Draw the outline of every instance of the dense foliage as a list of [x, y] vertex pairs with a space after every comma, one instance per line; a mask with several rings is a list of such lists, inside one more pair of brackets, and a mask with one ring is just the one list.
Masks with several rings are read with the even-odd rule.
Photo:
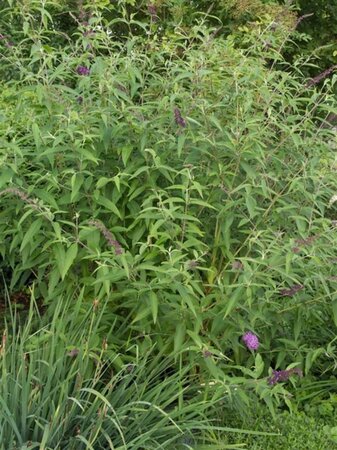
[[[37, 348], [28, 366], [41, 372], [41, 384], [53, 383], [47, 372], [43, 374], [41, 362], [52, 358], [66, 384], [66, 393], [55, 391], [54, 415], [58, 402], [63, 425], [68, 418], [62, 395], [72, 397], [81, 410], [81, 398], [74, 397], [71, 378], [83, 370], [76, 366], [70, 376], [52, 349], [65, 352], [59, 340], [85, 341], [86, 319], [93, 309], [100, 314], [99, 327], [89, 328], [93, 341], [87, 339], [82, 363], [90, 366], [90, 357], [102, 340], [110, 352], [100, 355], [106, 366], [122, 375], [130, 364], [142, 368], [141, 377], [146, 376], [146, 363], [140, 363], [139, 355], [151, 355], [159, 370], [154, 379], [162, 380], [163, 398], [171, 418], [187, 408], [183, 423], [196, 420], [190, 408], [210, 419], [208, 405], [185, 403], [184, 396], [172, 397], [165, 374], [181, 379], [182, 390], [193, 379], [192, 393], [195, 386], [212, 386], [212, 395], [222, 397], [223, 407], [239, 414], [261, 398], [275, 417], [276, 407], [301, 408], [327, 386], [335, 385], [335, 332], [337, 324], [336, 263], [336, 134], [330, 123], [336, 113], [333, 70], [308, 79], [298, 57], [292, 65], [288, 58], [293, 36], [305, 39], [297, 30], [298, 21], [293, 9], [270, 2], [240, 0], [235, 2], [191, 2], [104, 2], [3, 2], [1, 45], [0, 188], [0, 266], [10, 291], [32, 289], [39, 302], [46, 307], [45, 320], [66, 310], [46, 347]], [[6, 437], [14, 447], [29, 440], [56, 446], [66, 445], [50, 427], [43, 434], [39, 425], [30, 424], [30, 431], [16, 431], [5, 409]], [[118, 433], [113, 444], [125, 448], [171, 448], [169, 431], [164, 441], [149, 433], [151, 443]], [[84, 398], [89, 423], [94, 415], [91, 398], [114, 404], [106, 386], [94, 391], [96, 375], [90, 372]], [[26, 395], [22, 403], [29, 402], [31, 378], [25, 376], [21, 391], [8, 384], [0, 395], [3, 405], [13, 395]], [[23, 340], [8, 348], [11, 364], [24, 374], [22, 354], [28, 353]], [[97, 430], [85, 424], [83, 439], [93, 445]], [[161, 391], [159, 382], [144, 390], [149, 398]], [[166, 421], [154, 424], [152, 416], [146, 419], [154, 431], [167, 426]], [[38, 318], [26, 332], [27, 337], [42, 326]], [[68, 317], [75, 334], [67, 335]], [[122, 381], [117, 375], [118, 388], [126, 389]], [[134, 388], [147, 380], [134, 379]], [[127, 382], [130, 398], [136, 395]], [[295, 402], [290, 399], [298, 385]], [[218, 416], [218, 425], [227, 420]]]
[[300, 31], [305, 32], [310, 38], [307, 44], [301, 49], [303, 53], [313, 54], [317, 57], [316, 62], [324, 69], [333, 65], [336, 64], [337, 50], [337, 17], [336, 13], [337, 9], [337, 4], [336, 0], [332, 0], [328, 2], [324, 0], [297, 0], [297, 4], [300, 9], [302, 15], [308, 16], [301, 22]]

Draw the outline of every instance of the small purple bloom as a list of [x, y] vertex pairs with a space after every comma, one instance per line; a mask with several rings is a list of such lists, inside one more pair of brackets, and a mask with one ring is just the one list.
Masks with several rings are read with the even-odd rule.
[[135, 368], [137, 366], [134, 364], [128, 364], [126, 367], [127, 372], [131, 373]]
[[88, 76], [90, 73], [90, 69], [88, 67], [84, 66], [78, 66], [76, 70], [77, 74], [83, 76]]
[[83, 102], [83, 97], [82, 96], [78, 96], [77, 99], [78, 104], [82, 104]]
[[256, 350], [258, 349], [260, 344], [257, 336], [251, 332], [249, 332], [251, 331], [247, 332], [243, 335], [242, 339], [244, 343], [249, 350]]
[[303, 374], [301, 370], [302, 369], [297, 368], [291, 368], [293, 369], [283, 370], [274, 370], [273, 369], [272, 376], [268, 378], [268, 384], [270, 385], [274, 385], [280, 382], [284, 382], [288, 381], [291, 376], [295, 374], [302, 378]]
[[206, 358], [207, 358], [212, 356], [212, 352], [211, 352], [208, 350], [204, 350], [203, 353], [203, 357]]
[[244, 267], [241, 261], [237, 260], [234, 260], [232, 263], [232, 270], [242, 270]]
[[71, 357], [76, 357], [79, 353], [79, 349], [75, 348], [73, 349], [66, 354]]
[[187, 269], [189, 270], [193, 270], [197, 268], [198, 264], [196, 260], [191, 260], [187, 261]]

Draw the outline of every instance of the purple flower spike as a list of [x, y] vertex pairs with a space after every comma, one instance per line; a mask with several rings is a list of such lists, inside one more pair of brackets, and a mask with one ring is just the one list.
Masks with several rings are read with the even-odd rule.
[[180, 110], [177, 108], [175, 108], [174, 111], [175, 121], [178, 126], [185, 128], [187, 125], [185, 120], [182, 116]]
[[77, 74], [83, 76], [88, 76], [90, 73], [90, 69], [85, 66], [78, 66], [76, 70]]
[[295, 285], [288, 289], [281, 289], [280, 294], [281, 296], [286, 297], [290, 297], [295, 295], [295, 294], [305, 288], [304, 287], [303, 285]]
[[113, 247], [116, 255], [120, 255], [123, 254], [123, 249], [120, 243], [116, 240], [114, 238], [111, 232], [106, 228], [104, 224], [97, 220], [92, 220], [88, 222], [90, 223], [89, 224], [95, 227], [102, 233], [104, 237], [111, 247]]
[[291, 376], [295, 374], [299, 376], [300, 377], [304, 376], [303, 375], [302, 371], [298, 368], [291, 368], [293, 369], [283, 370], [274, 370], [273, 369], [272, 376], [268, 378], [268, 384], [270, 385], [274, 385], [280, 382], [284, 382], [288, 381]]
[[157, 22], [158, 19], [156, 6], [152, 4], [149, 4], [148, 7], [148, 12], [150, 15], [153, 22]]
[[242, 339], [244, 343], [249, 350], [256, 350], [258, 349], [260, 344], [257, 336], [251, 332], [247, 332], [243, 335]]

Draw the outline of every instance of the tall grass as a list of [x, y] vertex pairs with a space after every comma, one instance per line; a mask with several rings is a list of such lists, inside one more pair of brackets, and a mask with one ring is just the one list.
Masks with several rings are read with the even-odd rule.
[[[102, 342], [97, 342], [100, 321], [105, 312], [104, 307], [98, 312], [94, 307], [78, 320], [74, 312], [70, 315], [69, 303], [72, 299], [56, 306], [54, 312], [40, 318], [33, 298], [27, 320], [20, 320], [16, 312], [12, 309], [12, 319], [7, 323], [3, 333], [0, 358], [1, 383], [0, 388], [0, 446], [1, 450], [28, 449], [52, 450], [109, 449], [119, 450], [205, 448], [202, 443], [210, 442], [212, 431], [222, 428], [209, 417], [214, 416], [214, 409], [222, 396], [190, 376], [188, 367], [177, 371], [172, 371], [172, 361], [157, 353], [140, 355], [120, 370], [115, 370], [113, 354], [109, 350], [110, 335]], [[80, 296], [76, 301], [78, 311], [82, 306]]]

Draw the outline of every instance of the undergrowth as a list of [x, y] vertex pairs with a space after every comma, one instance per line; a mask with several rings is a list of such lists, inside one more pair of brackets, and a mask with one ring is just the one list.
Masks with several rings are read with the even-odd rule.
[[[184, 442], [192, 442], [195, 449], [202, 449], [211, 439], [211, 435], [220, 430], [236, 432], [234, 428], [223, 428], [212, 420], [212, 411], [221, 398], [220, 392], [216, 392], [212, 386], [200, 385], [197, 379], [191, 376], [186, 367], [174, 372], [169, 357], [163, 357], [162, 352], [140, 354], [129, 364], [116, 371], [112, 360], [116, 357], [109, 347], [109, 335], [101, 343], [97, 339], [102, 318], [105, 312], [103, 308], [99, 311], [93, 307], [83, 314], [80, 322], [76, 322], [69, 313], [69, 306], [75, 299], [70, 299], [58, 304], [53, 313], [40, 317], [33, 297], [28, 318], [23, 324], [15, 311], [11, 309], [11, 317], [3, 333], [0, 358], [1, 384], [0, 389], [0, 448], [4, 450], [25, 449], [66, 450], [95, 449], [133, 450], [142, 449], [184, 449]], [[76, 298], [76, 311], [81, 312], [83, 298]], [[111, 335], [115, 332], [112, 326]]]

